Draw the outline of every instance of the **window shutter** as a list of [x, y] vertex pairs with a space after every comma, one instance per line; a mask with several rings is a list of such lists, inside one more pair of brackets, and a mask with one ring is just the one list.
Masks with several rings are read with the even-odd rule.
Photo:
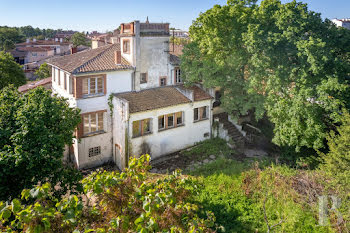
[[80, 78], [74, 77], [75, 85], [74, 84], [75, 88], [74, 93], [75, 98], [82, 98], [82, 80], [84, 79]]
[[106, 78], [106, 74], [104, 74], [103, 77], [103, 84], [104, 94], [108, 93], [107, 92], [107, 85]]
[[83, 127], [84, 129], [83, 124], [83, 115], [81, 115], [81, 121], [78, 125], [77, 129], [76, 130], [76, 138], [78, 139], [82, 138], [83, 134], [84, 136]]

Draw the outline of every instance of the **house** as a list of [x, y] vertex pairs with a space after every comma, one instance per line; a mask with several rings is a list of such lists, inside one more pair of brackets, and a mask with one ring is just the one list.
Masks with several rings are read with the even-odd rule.
[[54, 41], [59, 42], [63, 42], [68, 40], [78, 31], [68, 30], [66, 31], [61, 31], [56, 33], [54, 37]]
[[332, 19], [331, 21], [338, 27], [342, 27], [346, 28], [350, 30], [350, 19]]
[[189, 147], [211, 136], [212, 108], [213, 96], [199, 86], [187, 88], [182, 83], [178, 57], [169, 53], [169, 41], [170, 35], [168, 23], [142, 23], [135, 21], [130, 23], [121, 24], [120, 37], [120, 43], [112, 43], [94, 49], [52, 59], [49, 63], [52, 67], [52, 90], [60, 96], [66, 97], [71, 107], [81, 108], [81, 122], [76, 131], [76, 139], [73, 139], [73, 146], [67, 149], [65, 153], [66, 158], [74, 161], [78, 168], [83, 168], [97, 166], [109, 161], [114, 161], [120, 169], [126, 168], [129, 156], [137, 156], [143, 153], [149, 153], [152, 159]]
[[44, 87], [46, 89], [51, 90], [52, 84], [52, 78], [50, 77], [48, 78], [43, 79], [36, 81], [34, 81], [30, 83], [23, 85], [19, 87], [18, 86], [18, 91], [22, 93], [25, 93], [30, 90], [40, 86]]
[[11, 52], [17, 63], [22, 64], [20, 65], [32, 64], [37, 67], [41, 65], [42, 61], [50, 57], [54, 56], [54, 48], [50, 47], [18, 47], [11, 51]]
[[31, 42], [28, 38], [26, 42], [16, 44], [16, 50], [17, 48], [32, 47], [39, 47], [52, 48], [54, 51], [54, 55], [60, 55], [69, 54], [72, 46], [73, 45], [69, 42], [63, 42], [51, 40], [39, 40], [33, 39]]

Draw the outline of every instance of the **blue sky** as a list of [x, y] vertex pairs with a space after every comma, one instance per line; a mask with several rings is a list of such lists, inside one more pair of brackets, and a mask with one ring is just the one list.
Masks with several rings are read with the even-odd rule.
[[[88, 31], [97, 30], [102, 32], [116, 28], [123, 22], [129, 22], [137, 19], [144, 22], [148, 15], [151, 22], [167, 22], [171, 23], [171, 27], [181, 28], [187, 30], [191, 23], [200, 13], [205, 11], [216, 4], [224, 5], [227, 0], [128, 0], [124, 1], [118, 0], [35, 0], [31, 1], [27, 0], [0, 0], [0, 25], [17, 26], [31, 25], [35, 27], [44, 28], [52, 28], [73, 29], [81, 31]], [[350, 17], [350, 0], [304, 0], [302, 1], [308, 3], [311, 10], [322, 13], [322, 16], [328, 18], [341, 18]], [[282, 0], [282, 2], [288, 2], [292, 0]]]

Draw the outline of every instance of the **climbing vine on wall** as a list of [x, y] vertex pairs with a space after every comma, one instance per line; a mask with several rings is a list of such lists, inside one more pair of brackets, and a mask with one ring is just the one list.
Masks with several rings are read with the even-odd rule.
[[113, 111], [114, 107], [113, 102], [113, 94], [110, 94], [108, 100], [108, 104], [110, 111], [111, 118], [113, 115]]

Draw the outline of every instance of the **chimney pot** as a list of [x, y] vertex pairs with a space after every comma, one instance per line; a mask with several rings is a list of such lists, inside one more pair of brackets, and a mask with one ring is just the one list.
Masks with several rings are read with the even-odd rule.
[[121, 51], [115, 51], [115, 63], [117, 64], [121, 64]]

